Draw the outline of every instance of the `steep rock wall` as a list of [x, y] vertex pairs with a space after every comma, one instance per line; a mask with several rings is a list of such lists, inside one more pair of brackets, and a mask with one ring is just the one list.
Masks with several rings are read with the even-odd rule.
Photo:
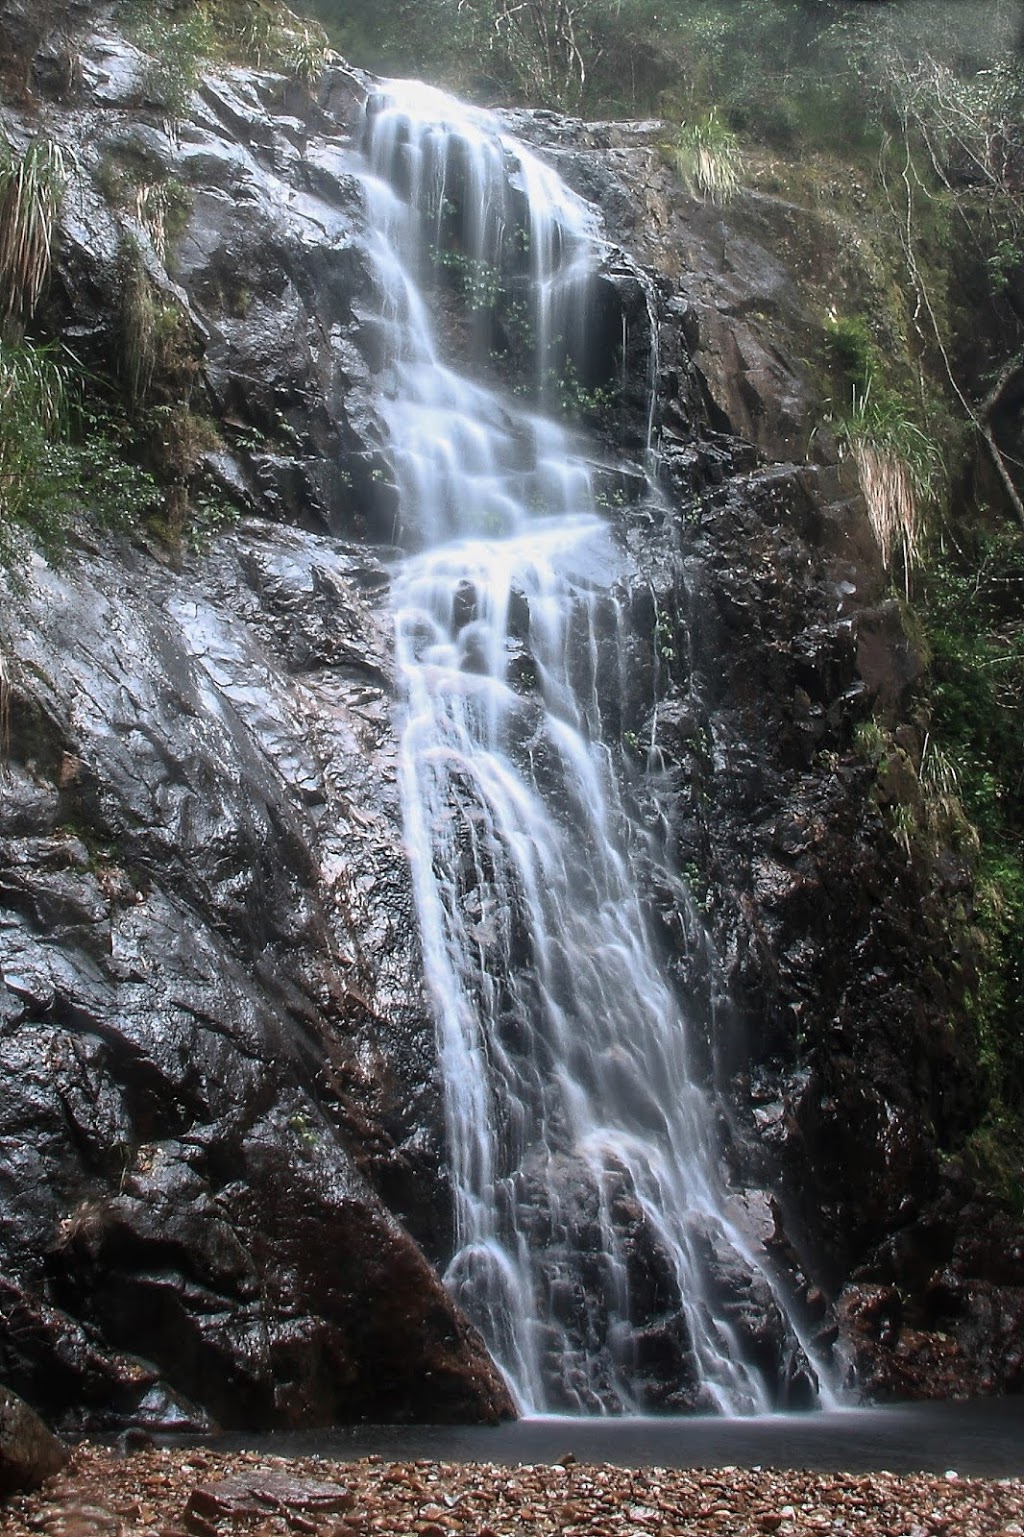
[[[57, 572], [39, 562], [5, 593], [2, 622], [10, 732], [0, 791], [4, 1194], [0, 1241], [0, 1376], [64, 1423], [312, 1424], [350, 1418], [487, 1419], [510, 1413], [509, 1397], [474, 1332], [451, 1304], [423, 1250], [443, 1258], [449, 1217], [432, 1026], [425, 1006], [395, 784], [387, 572], [373, 550], [331, 536], [363, 533], [379, 439], [354, 311], [369, 284], [358, 246], [359, 202], [336, 166], [340, 127], [314, 113], [334, 138], [308, 149], [309, 126], [262, 104], [283, 84], [233, 72], [205, 86], [192, 116], [169, 133], [145, 100], [143, 59], [103, 18], [76, 46], [81, 82], [59, 105], [35, 98], [7, 121], [15, 144], [40, 131], [75, 146], [80, 162], [65, 204], [51, 313], [87, 362], [114, 369], [122, 345], [124, 233], [131, 231], [153, 282], [187, 321], [211, 410], [251, 429], [251, 450], [211, 452], [208, 469], [254, 517], [181, 566], [117, 540], [79, 551]], [[166, 269], [144, 227], [110, 207], [110, 166], [178, 178], [189, 188], [189, 222]]]

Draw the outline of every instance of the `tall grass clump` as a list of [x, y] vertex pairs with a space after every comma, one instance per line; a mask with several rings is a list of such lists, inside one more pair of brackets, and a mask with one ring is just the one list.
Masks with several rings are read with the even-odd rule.
[[326, 66], [336, 57], [322, 28], [315, 25], [300, 24], [281, 29], [281, 50], [285, 69], [293, 78], [311, 89], [318, 81]]
[[702, 118], [681, 126], [674, 142], [667, 147], [668, 158], [693, 196], [716, 203], [728, 202], [738, 189], [742, 157], [737, 136], [718, 118], [717, 110], [713, 109]]
[[127, 236], [123, 243], [120, 266], [119, 364], [128, 400], [134, 407], [144, 400], [151, 383], [156, 361], [156, 307], [150, 282], [138, 243], [133, 237]]
[[48, 139], [35, 138], [20, 156], [0, 133], [0, 326], [12, 322], [23, 323], [30, 319], [39, 302], [50, 268], [56, 221], [72, 168], [71, 152]]
[[894, 397], [873, 388], [870, 376], [863, 389], [854, 389], [851, 411], [839, 427], [855, 465], [884, 568], [890, 572], [897, 557], [902, 561], [905, 594], [909, 596], [910, 573], [920, 558], [927, 506], [934, 494], [939, 472], [939, 454], [933, 441], [911, 420]]

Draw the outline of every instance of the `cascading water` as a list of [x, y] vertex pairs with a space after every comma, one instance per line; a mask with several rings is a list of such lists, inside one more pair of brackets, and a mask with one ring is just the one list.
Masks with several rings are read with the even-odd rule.
[[[600, 516], [584, 444], [542, 410], [546, 393], [570, 383], [578, 392], [594, 372], [595, 278], [602, 249], [596, 215], [493, 119], [422, 85], [388, 81], [367, 105], [365, 177], [390, 360], [385, 408], [399, 493], [399, 535], [409, 552], [392, 585], [397, 651], [404, 687], [400, 780], [427, 978], [438, 1021], [456, 1205], [456, 1250], [445, 1277], [506, 1375], [522, 1412], [635, 1412], [655, 1404], [756, 1413], [815, 1393], [816, 1377], [754, 1242], [731, 1222], [713, 1136], [713, 1106], [693, 1074], [687, 1022], [662, 973], [626, 856], [629, 828], [602, 728], [609, 688], [629, 688], [622, 669], [624, 613], [615, 595], [623, 564], [608, 522]], [[506, 335], [518, 324], [521, 387], [539, 406], [455, 373], [444, 361], [430, 312], [461, 286], [471, 348], [487, 349], [478, 321], [501, 281], [521, 297], [508, 303]]]

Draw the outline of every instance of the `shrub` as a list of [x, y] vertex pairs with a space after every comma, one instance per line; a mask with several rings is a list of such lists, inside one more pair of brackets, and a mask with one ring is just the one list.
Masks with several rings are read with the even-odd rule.
[[131, 439], [125, 422], [85, 402], [86, 377], [73, 354], [57, 346], [14, 345], [0, 341], [0, 564], [17, 572], [31, 546], [39, 548], [54, 565], [64, 558], [77, 521], [86, 520], [103, 528], [132, 526], [152, 515], [160, 504], [160, 491], [153, 477], [131, 461]]
[[0, 564], [17, 564], [22, 554], [26, 535], [30, 530], [44, 546], [56, 543], [62, 520], [53, 508], [49, 497], [51, 474], [50, 445], [66, 427], [69, 366], [56, 347], [15, 346], [0, 340]]
[[122, 0], [119, 16], [128, 33], [139, 48], [150, 57], [144, 81], [144, 90], [172, 119], [182, 116], [198, 83], [202, 65], [213, 50], [215, 33], [212, 13], [206, 4], [194, 3], [172, 22], [162, 8], [146, 0]]

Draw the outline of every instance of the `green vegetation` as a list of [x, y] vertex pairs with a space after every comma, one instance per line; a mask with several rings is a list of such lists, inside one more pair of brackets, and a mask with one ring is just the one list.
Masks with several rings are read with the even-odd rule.
[[56, 443], [64, 425], [69, 365], [53, 348], [16, 346], [0, 341], [0, 563], [11, 564], [20, 552], [21, 539], [31, 531], [45, 547], [54, 543], [56, 517], [44, 488]]
[[55, 345], [15, 345], [0, 341], [0, 563], [17, 571], [33, 545], [56, 564], [65, 558], [75, 525], [84, 518], [103, 528], [132, 526], [153, 514], [161, 503], [160, 489], [151, 474], [125, 458], [124, 426], [83, 395], [84, 373], [76, 357]]
[[902, 560], [905, 597], [910, 598], [910, 574], [921, 553], [925, 507], [934, 493], [939, 474], [939, 452], [934, 442], [913, 420], [899, 399], [880, 388], [872, 389], [874, 378], [870, 373], [862, 390], [854, 393], [851, 408], [840, 420], [839, 428], [853, 458], [884, 568], [890, 570], [897, 552]]
[[12, 323], [25, 322], [34, 314], [49, 273], [55, 223], [74, 161], [66, 149], [48, 139], [37, 138], [19, 156], [0, 131], [0, 324], [10, 329]]
[[579, 110], [591, 116], [660, 116], [689, 123], [716, 109], [729, 129], [782, 149], [802, 140], [841, 147], [878, 145], [878, 109], [884, 104], [886, 71], [908, 59], [911, 77], [927, 95], [928, 82], [922, 66], [942, 40], [942, 65], [956, 82], [1004, 57], [1014, 42], [1018, 18], [1011, 0], [980, 0], [968, 7], [955, 0], [902, 0], [899, 5], [867, 6], [847, 0], [693, 0], [671, 7], [654, 0], [397, 0], [385, 7], [372, 0], [304, 0], [303, 8], [319, 17], [340, 49], [361, 65], [387, 73], [414, 73], [484, 98], [509, 98]]
[[693, 196], [720, 203], [727, 202], [739, 187], [741, 156], [737, 136], [721, 122], [716, 109], [712, 108], [706, 115], [696, 121], [681, 126], [674, 142], [666, 147], [666, 155]]
[[72, 157], [54, 142], [36, 138], [19, 156], [4, 139], [0, 145], [0, 324], [0, 564], [16, 569], [34, 544], [52, 560], [62, 559], [75, 520], [87, 508], [92, 521], [103, 524], [146, 514], [154, 505], [157, 490], [150, 476], [124, 461], [112, 424], [89, 397], [89, 379], [75, 355], [55, 341], [34, 342], [25, 336], [46, 288], [59, 210], [69, 179], [76, 169]]
[[[98, 377], [37, 318], [47, 285], [62, 200], [72, 177], [82, 174], [73, 157], [49, 140], [37, 138], [18, 155], [5, 140], [0, 141], [0, 562], [17, 575], [34, 547], [55, 564], [63, 560], [79, 527], [146, 529], [174, 550], [197, 530], [223, 521], [224, 514], [203, 486], [199, 468], [202, 455], [217, 443], [216, 435], [196, 407], [199, 373], [195, 344], [183, 311], [156, 291], [136, 236], [126, 232], [123, 239], [118, 381]], [[152, 247], [166, 246], [168, 213], [180, 200], [156, 195], [157, 183], [145, 183], [129, 201], [137, 227], [150, 215]]]
[[279, 0], [187, 0], [169, 10], [157, 0], [120, 0], [117, 13], [121, 26], [151, 61], [145, 79], [145, 93], [173, 119], [182, 116], [206, 66], [235, 62], [278, 70], [310, 89], [334, 55], [326, 35], [316, 22], [298, 17]]
[[975, 866], [975, 904], [967, 916], [978, 952], [977, 975], [969, 992], [982, 1063], [988, 1075], [991, 1095], [988, 1115], [972, 1142], [972, 1150], [1009, 1197], [1022, 1201], [1020, 1149], [1024, 1135], [1024, 1034], [1019, 1009], [1024, 991], [1024, 783], [1021, 771], [1021, 741], [1024, 734], [1024, 538], [1017, 530], [976, 527], [957, 545], [950, 543], [928, 570], [922, 604], [932, 649], [931, 728], [935, 741], [941, 742], [955, 776], [955, 793], [975, 846], [967, 848]]

